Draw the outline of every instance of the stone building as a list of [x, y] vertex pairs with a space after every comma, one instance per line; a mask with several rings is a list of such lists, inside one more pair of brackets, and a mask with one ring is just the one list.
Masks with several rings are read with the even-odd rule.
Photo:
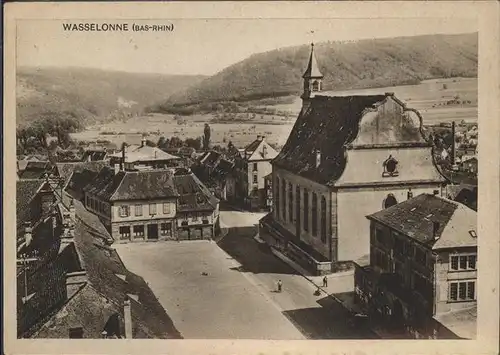
[[264, 136], [258, 135], [257, 139], [244, 148], [241, 154], [241, 158], [237, 159], [236, 164], [237, 172], [236, 187], [236, 192], [238, 199], [242, 201], [246, 206], [254, 209], [265, 208], [266, 201], [265, 194], [264, 177], [272, 172], [272, 167], [271, 162], [278, 154], [275, 149], [270, 146], [266, 141]]
[[85, 207], [98, 216], [109, 231], [116, 242], [140, 241], [152, 241], [170, 239], [175, 239], [176, 232], [175, 227], [176, 204], [178, 195], [175, 188], [173, 178], [173, 171], [164, 169], [158, 170], [130, 171], [104, 167], [93, 181], [84, 187], [84, 199]]
[[418, 337], [445, 338], [474, 338], [476, 325], [477, 273], [477, 213], [462, 204], [433, 195], [422, 194], [386, 209], [367, 216], [370, 223], [370, 261], [368, 266], [356, 266], [355, 277], [356, 298], [363, 305], [370, 317], [389, 327], [406, 331], [410, 335]]
[[415, 195], [436, 191], [440, 194], [446, 181], [433, 161], [432, 144], [425, 139], [421, 131], [422, 119], [417, 111], [409, 108], [391, 93], [361, 96], [335, 96], [322, 92], [322, 75], [315, 59], [313, 46], [307, 68], [304, 74], [303, 107], [285, 145], [276, 158], [272, 160], [273, 211], [262, 219], [260, 224], [262, 237], [284, 253], [315, 273], [330, 272], [332, 266], [350, 265], [350, 261], [363, 257], [369, 253], [369, 225], [364, 216], [395, 204], [406, 198], [408, 193]]

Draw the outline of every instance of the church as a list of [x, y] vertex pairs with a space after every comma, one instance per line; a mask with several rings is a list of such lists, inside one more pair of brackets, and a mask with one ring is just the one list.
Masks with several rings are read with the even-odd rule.
[[303, 75], [302, 109], [283, 149], [272, 162], [273, 207], [271, 212], [260, 220], [259, 227], [260, 237], [276, 249], [315, 274], [326, 274], [352, 265], [352, 261], [363, 260], [369, 253], [370, 224], [366, 216], [420, 194], [425, 193], [441, 195], [447, 182], [433, 160], [432, 144], [426, 140], [422, 131], [422, 118], [419, 112], [408, 107], [392, 93], [360, 96], [333, 96], [322, 90], [322, 75], [315, 56], [313, 43], [306, 71]]

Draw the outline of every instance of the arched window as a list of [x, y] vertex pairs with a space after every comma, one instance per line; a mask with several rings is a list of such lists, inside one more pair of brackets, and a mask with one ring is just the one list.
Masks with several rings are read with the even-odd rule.
[[286, 208], [287, 204], [286, 203], [286, 199], [287, 195], [286, 194], [286, 190], [287, 184], [285, 180], [283, 179], [281, 187], [282, 187], [282, 195], [281, 193], [282, 199], [282, 217], [283, 221], [285, 221], [287, 216], [286, 212]]
[[327, 237], [326, 239], [327, 229], [327, 216], [326, 201], [325, 197], [322, 197], [321, 202], [321, 239], [323, 243], [326, 243]]
[[309, 200], [308, 193], [307, 189], [304, 189], [304, 230], [307, 231], [309, 230], [309, 218], [308, 220], [309, 214]]
[[279, 177], [276, 177], [275, 190], [274, 199], [275, 203], [276, 217], [279, 218], [280, 214], [280, 201], [279, 197], [280, 189], [280, 181]]
[[383, 177], [398, 176], [398, 174], [399, 174], [397, 169], [398, 161], [390, 155], [384, 162], [383, 165], [384, 170], [383, 173]]
[[396, 199], [392, 193], [391, 193], [387, 195], [388, 196], [384, 199], [383, 206], [384, 208], [388, 208], [392, 206], [397, 204], [398, 203]]
[[316, 80], [315, 80], [312, 85], [312, 91], [319, 91], [319, 82]]
[[312, 234], [313, 236], [317, 236], [317, 211], [318, 213], [317, 204], [317, 197], [316, 193], [313, 193], [312, 196], [312, 220]]
[[293, 187], [291, 183], [289, 183], [288, 188], [288, 214], [289, 222], [293, 222]]

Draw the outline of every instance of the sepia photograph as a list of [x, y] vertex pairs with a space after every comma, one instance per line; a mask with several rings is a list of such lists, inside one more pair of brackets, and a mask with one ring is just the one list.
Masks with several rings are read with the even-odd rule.
[[480, 125], [478, 117], [479, 22], [477, 18], [176, 18], [159, 13], [153, 18], [37, 18], [15, 20], [15, 88], [11, 89], [15, 98], [15, 217], [15, 314], [17, 339], [96, 339], [371, 340], [477, 340], [480, 268], [489, 268], [478, 245], [481, 235], [478, 213]]

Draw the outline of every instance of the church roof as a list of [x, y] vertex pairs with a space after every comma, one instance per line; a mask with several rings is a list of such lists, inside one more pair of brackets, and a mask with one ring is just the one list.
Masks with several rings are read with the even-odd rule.
[[318, 67], [317, 61], [314, 52], [314, 44], [311, 44], [311, 51], [307, 68], [303, 75], [303, 78], [322, 78], [323, 76]]
[[[343, 172], [346, 164], [346, 159], [344, 151], [344, 146], [352, 142], [357, 136], [361, 119], [365, 110], [373, 107], [386, 99], [386, 95], [370, 95], [368, 96], [351, 96], [337, 97], [317, 96], [312, 100], [308, 109], [300, 113], [285, 145], [276, 158], [272, 161], [273, 165], [322, 184], [333, 185]], [[319, 150], [321, 154], [321, 164], [316, 168], [316, 154]]]

